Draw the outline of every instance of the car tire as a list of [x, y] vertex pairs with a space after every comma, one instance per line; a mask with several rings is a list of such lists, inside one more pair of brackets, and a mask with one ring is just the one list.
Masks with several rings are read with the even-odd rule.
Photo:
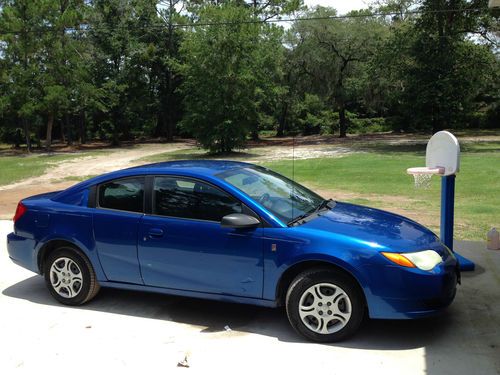
[[365, 304], [362, 292], [356, 282], [350, 277], [334, 270], [328, 269], [312, 269], [299, 274], [291, 283], [286, 294], [286, 309], [288, 318], [293, 328], [300, 334], [311, 341], [320, 342], [336, 342], [347, 338], [357, 331], [363, 320], [365, 313]]
[[58, 301], [63, 304], [70, 305], [80, 305], [86, 303], [96, 296], [100, 288], [95, 273], [91, 264], [87, 258], [76, 249], [71, 247], [61, 247], [50, 253], [44, 265], [44, 275], [46, 284], [52, 296]]

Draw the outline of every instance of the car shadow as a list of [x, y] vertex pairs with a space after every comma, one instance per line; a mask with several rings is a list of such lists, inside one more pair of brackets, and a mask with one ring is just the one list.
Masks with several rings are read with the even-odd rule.
[[[304, 343], [304, 339], [297, 335], [289, 325], [284, 308], [275, 309], [246, 305], [173, 296], [152, 293], [103, 288], [95, 299], [85, 305], [74, 307], [62, 305], [53, 299], [46, 288], [43, 278], [39, 276], [34, 276], [3, 289], [2, 294], [8, 297], [26, 300], [36, 304], [55, 306], [65, 309], [80, 309], [175, 322], [199, 327], [201, 333], [210, 333], [223, 332], [227, 326], [233, 331], [258, 334], [274, 337], [283, 342]], [[452, 314], [446, 312], [441, 316], [427, 319], [398, 321], [390, 320], [366, 320], [358, 333], [353, 337], [343, 342], [328, 345], [340, 347], [373, 350], [403, 350], [428, 346], [452, 329], [453, 323]]]

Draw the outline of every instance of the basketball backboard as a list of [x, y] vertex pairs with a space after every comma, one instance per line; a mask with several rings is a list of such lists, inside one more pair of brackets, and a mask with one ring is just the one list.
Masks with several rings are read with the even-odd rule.
[[459, 172], [460, 162], [460, 147], [457, 139], [454, 135], [447, 131], [439, 131], [432, 136], [427, 145], [426, 152], [426, 168], [444, 168], [444, 172], [442, 175], [446, 176], [455, 174]]

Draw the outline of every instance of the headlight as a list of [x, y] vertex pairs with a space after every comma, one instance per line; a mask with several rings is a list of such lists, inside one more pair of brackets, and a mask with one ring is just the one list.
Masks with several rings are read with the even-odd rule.
[[432, 250], [426, 250], [422, 251], [408, 253], [396, 253], [382, 252], [381, 254], [391, 261], [401, 266], [413, 268], [417, 267], [422, 270], [428, 271], [433, 269], [436, 265], [442, 262], [442, 258], [436, 251]]

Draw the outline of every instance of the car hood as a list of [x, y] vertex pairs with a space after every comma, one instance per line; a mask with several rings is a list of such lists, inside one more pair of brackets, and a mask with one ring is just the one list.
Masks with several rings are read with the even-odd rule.
[[410, 251], [433, 248], [442, 246], [436, 235], [425, 227], [403, 216], [381, 210], [342, 202], [338, 202], [333, 208], [325, 211], [315, 218], [301, 225], [302, 229], [312, 229], [326, 232], [334, 238], [348, 239], [356, 243], [360, 243], [371, 248], [388, 249], [395, 251]]

